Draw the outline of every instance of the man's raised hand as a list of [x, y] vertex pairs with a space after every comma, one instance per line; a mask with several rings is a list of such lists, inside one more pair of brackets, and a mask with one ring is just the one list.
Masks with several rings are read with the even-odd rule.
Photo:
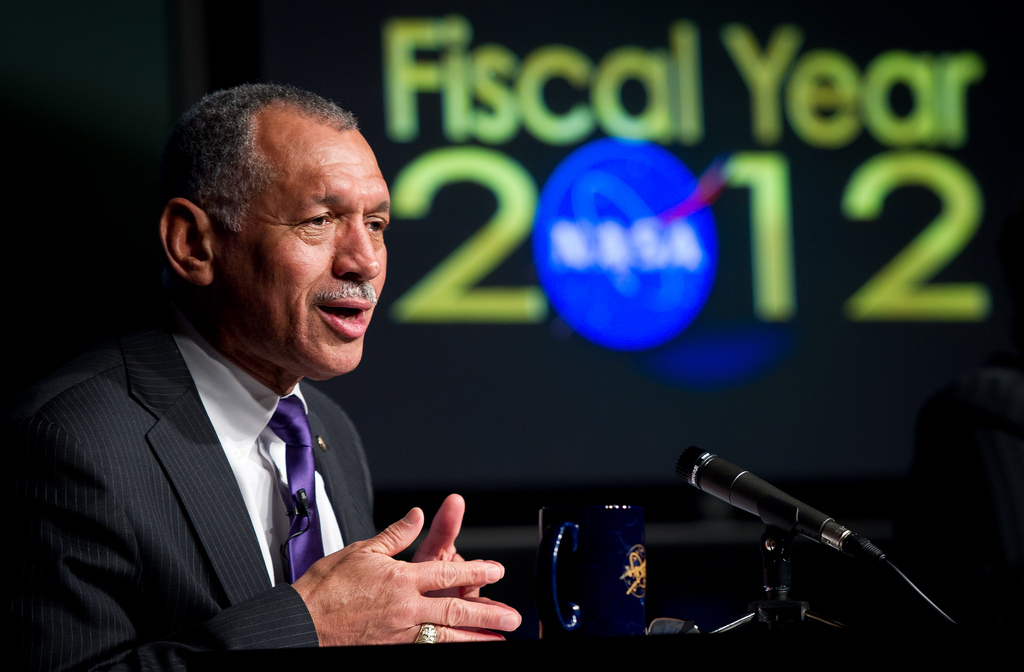
[[[438, 642], [501, 640], [502, 636], [490, 630], [512, 631], [520, 625], [521, 618], [517, 611], [506, 605], [474, 596], [473, 588], [497, 582], [504, 575], [504, 567], [492, 561], [463, 562], [454, 551], [453, 520], [454, 536], [458, 534], [464, 507], [461, 497], [452, 496], [445, 500], [423, 545], [414, 558], [416, 563], [397, 562], [392, 556], [406, 549], [416, 538], [423, 526], [424, 516], [420, 508], [414, 508], [402, 519], [371, 539], [354, 543], [318, 561], [293, 584], [309, 609], [322, 646], [385, 643], [409, 643], [414, 641], [422, 623], [432, 623], [438, 628]], [[440, 559], [450, 550], [450, 558]]]

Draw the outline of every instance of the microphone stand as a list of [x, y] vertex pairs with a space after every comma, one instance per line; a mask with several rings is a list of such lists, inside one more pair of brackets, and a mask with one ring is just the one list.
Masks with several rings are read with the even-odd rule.
[[761, 538], [760, 547], [763, 560], [763, 583], [765, 591], [764, 599], [750, 604], [748, 613], [740, 618], [709, 632], [715, 634], [729, 631], [753, 622], [767, 624], [768, 630], [773, 631], [792, 629], [802, 623], [814, 621], [838, 628], [846, 627], [839, 623], [826, 619], [811, 611], [808, 602], [791, 599], [789, 593], [792, 578], [791, 547], [796, 531], [787, 531], [775, 525], [768, 525]]

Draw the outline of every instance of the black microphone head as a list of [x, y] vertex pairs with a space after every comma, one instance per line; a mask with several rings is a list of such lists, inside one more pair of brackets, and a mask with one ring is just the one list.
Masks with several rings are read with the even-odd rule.
[[295, 497], [297, 506], [296, 510], [296, 514], [307, 519], [311, 514], [312, 510], [305, 489], [301, 487], [294, 496]]
[[699, 472], [709, 459], [713, 458], [714, 456], [695, 446], [691, 446], [684, 450], [677, 461], [676, 468], [677, 475], [684, 479], [693, 486], [699, 488]]

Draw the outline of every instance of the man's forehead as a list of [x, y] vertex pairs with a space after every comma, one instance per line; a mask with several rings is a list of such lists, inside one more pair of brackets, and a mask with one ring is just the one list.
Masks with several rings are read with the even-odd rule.
[[276, 105], [261, 110], [255, 121], [255, 138], [256, 150], [271, 166], [273, 171], [279, 175], [283, 173], [301, 174], [310, 170], [316, 170], [319, 165], [337, 164], [348, 166], [345, 170], [353, 176], [384, 182], [372, 149], [356, 128], [339, 128], [334, 122], [309, 115], [300, 110], [286, 106]]
[[281, 152], [288, 153], [306, 144], [327, 140], [344, 138], [355, 140], [360, 144], [365, 145], [370, 154], [369, 147], [356, 128], [343, 128], [340, 123], [333, 120], [314, 116], [290, 105], [272, 104], [257, 113], [253, 120], [253, 130], [256, 146], [265, 152]]

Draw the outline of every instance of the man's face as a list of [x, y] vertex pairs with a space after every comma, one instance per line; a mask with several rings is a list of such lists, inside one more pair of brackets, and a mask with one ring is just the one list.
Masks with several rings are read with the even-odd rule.
[[211, 316], [217, 348], [259, 380], [279, 393], [287, 392], [301, 378], [325, 379], [351, 371], [361, 360], [363, 337], [374, 309], [372, 299], [352, 290], [367, 282], [378, 296], [385, 281], [386, 255], [383, 234], [389, 220], [389, 193], [372, 151], [358, 131], [338, 131], [283, 106], [271, 106], [256, 116], [256, 144], [261, 153], [276, 169], [276, 179], [266, 191], [253, 198], [237, 233], [219, 232], [215, 237], [213, 294], [215, 315]]

